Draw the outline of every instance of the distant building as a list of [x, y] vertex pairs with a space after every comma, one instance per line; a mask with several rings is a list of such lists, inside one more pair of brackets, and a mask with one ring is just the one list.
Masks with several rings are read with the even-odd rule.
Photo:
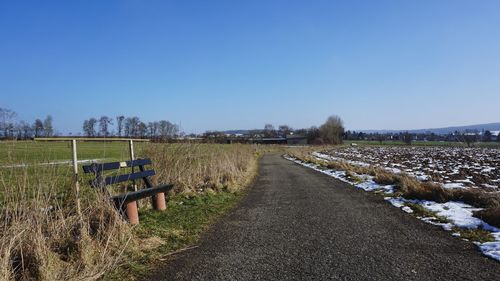
[[286, 136], [286, 143], [289, 145], [306, 145], [308, 144], [307, 137], [305, 136], [299, 135], [295, 135], [291, 134]]
[[287, 139], [283, 137], [262, 137], [258, 138], [253, 138], [249, 140], [253, 143], [264, 144], [285, 144], [287, 143]]

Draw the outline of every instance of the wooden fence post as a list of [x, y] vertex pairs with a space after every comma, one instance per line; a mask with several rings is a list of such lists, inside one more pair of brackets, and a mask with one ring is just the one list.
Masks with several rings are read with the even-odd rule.
[[[129, 141], [129, 148], [130, 156], [130, 160], [133, 161], [135, 160], [134, 148], [133, 141], [131, 138]], [[137, 191], [137, 184], [136, 186], [135, 181], [133, 181], [133, 185], [134, 191]], [[134, 172], [134, 168], [132, 165], [132, 173]]]
[[75, 192], [77, 207], [77, 211], [81, 218], [80, 194], [80, 188], [78, 180], [78, 165], [77, 160], [77, 146], [76, 141], [74, 138], [72, 141], [72, 155], [73, 175], [73, 181], [75, 188]]
[[[130, 156], [130, 160], [133, 161], [135, 160], [135, 156], [134, 149], [133, 141], [131, 138], [129, 141], [129, 148]], [[132, 181], [134, 191], [137, 191], [137, 186], [135, 182], [135, 180]], [[139, 207], [139, 202], [136, 202], [136, 209], [140, 208]], [[132, 169], [132, 173], [134, 173], [134, 168], [132, 165], [131, 171]]]

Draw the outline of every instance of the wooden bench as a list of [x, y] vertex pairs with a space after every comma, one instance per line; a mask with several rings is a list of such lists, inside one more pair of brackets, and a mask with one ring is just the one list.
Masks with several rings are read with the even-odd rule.
[[[144, 169], [146, 165], [152, 165], [151, 159], [139, 159], [130, 161], [105, 163], [94, 163], [83, 167], [84, 173], [93, 173], [96, 177], [90, 183], [92, 187], [100, 189], [111, 198], [115, 206], [122, 214], [126, 216], [131, 224], [135, 224], [139, 223], [137, 207], [137, 200], [151, 196], [153, 208], [157, 210], [166, 210], [165, 194], [174, 187], [170, 184], [153, 186], [150, 177], [156, 174], [153, 169], [149, 170]], [[124, 182], [134, 182], [141, 179], [143, 180], [145, 188], [138, 190], [129, 190], [129, 192], [112, 196], [106, 186]], [[131, 173], [121, 174], [104, 177], [103, 171], [119, 170], [123, 168], [131, 168]], [[134, 173], [134, 167], [138, 167], [139, 171]]]

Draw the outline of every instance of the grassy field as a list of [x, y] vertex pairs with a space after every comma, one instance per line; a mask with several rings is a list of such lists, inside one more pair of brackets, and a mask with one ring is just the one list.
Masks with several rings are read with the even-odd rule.
[[[68, 141], [53, 141], [49, 142], [43, 141], [9, 141], [5, 142], [0, 142], [0, 165], [30, 164], [72, 160], [72, 154], [71, 143]], [[128, 142], [77, 142], [77, 155], [79, 160], [100, 159], [108, 161], [113, 160], [124, 160], [129, 158]], [[140, 154], [145, 146], [150, 145], [149, 143], [135, 142], [134, 149], [137, 154]]]
[[[86, 177], [80, 178], [82, 194], [81, 198], [82, 212], [77, 213], [70, 164], [46, 165], [50, 162], [70, 160], [71, 148], [69, 142], [0, 142], [0, 218], [4, 223], [0, 225], [0, 280], [95, 280], [103, 278], [110, 280], [123, 280], [124, 275], [132, 279], [148, 271], [157, 260], [162, 260], [172, 252], [193, 244], [202, 232], [218, 217], [236, 203], [257, 172], [257, 158], [268, 148], [253, 145], [173, 144], [135, 143], [136, 156], [152, 158], [157, 175], [152, 179], [156, 183], [173, 183], [176, 189], [168, 195], [168, 209], [164, 212], [151, 211], [149, 200], [140, 201], [141, 225], [132, 227], [124, 222], [104, 196], [90, 188]], [[100, 163], [116, 160], [129, 160], [128, 143], [79, 142], [78, 147], [78, 159], [97, 159]]]
[[[70, 141], [53, 141], [49, 142], [45, 141], [8, 141], [6, 142], [0, 142], [0, 179], [4, 184], [15, 183], [21, 178], [25, 180], [31, 186], [35, 186], [44, 185], [46, 190], [48, 185], [52, 185], [49, 181], [55, 181], [52, 192], [56, 192], [56, 197], [60, 198], [65, 197], [68, 190], [68, 186], [72, 178], [72, 170], [70, 162], [72, 159], [72, 150]], [[129, 160], [129, 148], [127, 142], [77, 142], [77, 156], [79, 161], [86, 160], [91, 160], [99, 162], [122, 161]], [[135, 142], [134, 147], [136, 155], [140, 156], [144, 150], [150, 143]], [[79, 163], [79, 172], [81, 181], [84, 185], [89, 181], [91, 175], [83, 175], [82, 163]], [[31, 197], [36, 196], [36, 189], [24, 190]], [[0, 207], [2, 204], [2, 199], [5, 193], [0, 190]], [[82, 189], [86, 194], [87, 189]]]

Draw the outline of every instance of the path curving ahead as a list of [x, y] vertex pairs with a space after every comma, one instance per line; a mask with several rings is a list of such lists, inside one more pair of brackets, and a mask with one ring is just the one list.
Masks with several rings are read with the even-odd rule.
[[258, 177], [245, 198], [203, 236], [197, 248], [176, 255], [148, 278], [152, 280], [500, 280], [500, 263], [482, 256], [473, 244], [455, 238], [438, 227], [424, 223], [390, 205], [380, 197], [354, 188], [345, 183], [289, 161], [276, 154], [263, 156]]

